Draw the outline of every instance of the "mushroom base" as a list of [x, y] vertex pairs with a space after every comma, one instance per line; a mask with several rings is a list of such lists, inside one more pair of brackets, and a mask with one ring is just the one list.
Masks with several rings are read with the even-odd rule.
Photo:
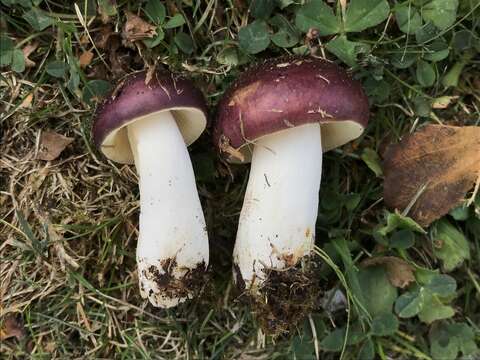
[[[159, 294], [166, 299], [176, 299], [180, 302], [185, 299], [192, 298], [200, 293], [206, 282], [206, 272], [207, 266], [204, 262], [198, 263], [196, 267], [191, 268], [182, 276], [178, 277], [175, 275], [178, 266], [175, 258], [170, 258], [162, 261], [158, 266], [152, 265], [142, 269], [140, 276], [150, 282], [154, 283]], [[148, 291], [149, 295], [143, 285], [146, 281], [140, 282], [140, 292], [146, 296], [153, 295], [152, 287]]]
[[274, 270], [276, 269], [265, 270], [266, 279], [262, 284], [260, 288], [255, 288], [245, 289], [245, 284], [242, 280], [238, 279], [238, 269], [234, 269], [237, 274], [237, 287], [242, 293], [240, 299], [245, 302], [253, 309], [255, 309], [255, 316], [258, 322], [265, 333], [275, 336], [280, 336], [283, 334], [287, 334], [292, 330], [310, 313], [315, 309], [315, 305], [321, 291], [318, 272], [319, 272], [320, 265], [318, 257], [311, 255], [303, 258], [297, 265], [286, 270]]

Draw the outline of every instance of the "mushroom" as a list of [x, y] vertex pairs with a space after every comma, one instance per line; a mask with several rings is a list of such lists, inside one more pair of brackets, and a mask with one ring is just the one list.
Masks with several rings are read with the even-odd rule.
[[156, 307], [169, 308], [192, 297], [202, 284], [202, 279], [209, 262], [209, 248], [205, 221], [196, 186], [194, 174], [187, 147], [197, 139], [206, 127], [206, 106], [202, 94], [190, 81], [167, 72], [155, 73], [150, 81], [145, 80], [147, 75], [143, 72], [131, 75], [118, 85], [112, 94], [98, 109], [95, 115], [92, 131], [94, 141], [104, 155], [111, 160], [125, 164], [135, 164], [139, 180], [140, 200], [139, 232], [136, 256], [141, 296], [148, 299]]
[[[273, 292], [280, 291], [273, 281], [283, 281], [292, 293], [290, 299], [307, 298], [307, 291], [315, 291], [308, 268], [312, 258], [322, 169], [322, 153], [346, 143], [360, 136], [366, 127], [369, 113], [368, 100], [359, 82], [352, 79], [342, 68], [326, 60], [293, 56], [269, 60], [242, 73], [237, 81], [226, 91], [218, 106], [214, 135], [214, 141], [223, 155], [232, 163], [251, 163], [249, 178], [242, 207], [234, 250], [234, 278], [238, 286], [246, 289], [249, 296], [268, 307], [279, 306], [278, 301], [290, 301], [279, 299]], [[293, 312], [306, 308], [304, 304], [290, 305], [281, 309], [267, 309], [271, 324], [272, 313]], [[274, 326], [289, 326], [288, 322], [296, 322], [300, 317], [293, 313], [291, 318], [281, 323], [280, 318]]]

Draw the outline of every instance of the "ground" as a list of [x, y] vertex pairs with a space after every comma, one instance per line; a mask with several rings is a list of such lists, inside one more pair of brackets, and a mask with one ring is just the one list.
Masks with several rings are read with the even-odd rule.
[[[0, 0], [0, 298], [0, 351], [2, 358], [175, 359], [321, 359], [354, 358], [436, 359], [475, 358], [480, 337], [480, 198], [472, 186], [462, 202], [441, 219], [421, 228], [407, 217], [408, 212], [396, 212], [384, 203], [382, 163], [388, 146], [429, 123], [462, 126], [480, 126], [480, 5], [476, 0], [349, 1], [233, 0], [99, 1]], [[243, 302], [232, 280], [231, 255], [249, 169], [248, 165], [229, 165], [217, 154], [211, 139], [216, 105], [224, 91], [244, 69], [257, 61], [290, 53], [328, 58], [348, 70], [363, 83], [371, 104], [369, 127], [360, 139], [325, 154], [316, 235], [317, 254], [321, 260], [318, 295], [312, 314], [281, 336], [271, 337], [260, 330], [253, 305]], [[158, 310], [139, 297], [135, 261], [138, 220], [138, 192], [135, 168], [108, 161], [93, 145], [90, 132], [93, 111], [102, 97], [127, 73], [156, 68], [170, 69], [191, 78], [206, 96], [210, 111], [210, 123], [202, 137], [189, 148], [207, 224], [211, 249], [209, 274], [201, 296], [174, 309]]]

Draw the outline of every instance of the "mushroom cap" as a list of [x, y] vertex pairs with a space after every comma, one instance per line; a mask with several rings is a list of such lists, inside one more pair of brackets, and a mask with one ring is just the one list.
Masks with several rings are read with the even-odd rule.
[[339, 66], [326, 60], [309, 57], [288, 56], [269, 60], [242, 73], [238, 79], [225, 93], [219, 103], [214, 131], [214, 143], [230, 162], [250, 162], [252, 151], [251, 147], [255, 140], [267, 135], [293, 127], [316, 122], [320, 122], [323, 150], [325, 151], [338, 147], [360, 136], [367, 125], [369, 114], [368, 99], [364, 92], [360, 83], [352, 78]]
[[120, 82], [115, 89], [98, 108], [94, 116], [92, 132], [94, 142], [107, 158], [120, 163], [133, 164], [134, 160], [128, 137], [126, 126], [133, 122], [138, 121], [165, 111], [171, 111], [187, 145], [193, 143], [205, 129], [207, 122], [207, 111], [204, 97], [200, 91], [194, 86], [192, 82], [180, 76], [165, 71], [155, 73], [149, 83], [145, 84], [146, 72], [141, 72], [130, 75]]

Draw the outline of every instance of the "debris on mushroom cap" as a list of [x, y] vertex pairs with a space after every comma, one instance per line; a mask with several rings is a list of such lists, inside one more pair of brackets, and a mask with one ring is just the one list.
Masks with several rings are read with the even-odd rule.
[[241, 149], [245, 145], [259, 137], [296, 126], [310, 123], [319, 122], [324, 126], [326, 135], [322, 133], [322, 141], [326, 150], [339, 146], [359, 136], [367, 125], [369, 113], [368, 100], [359, 82], [353, 79], [338, 65], [323, 59], [292, 56], [269, 60], [242, 73], [239, 78], [227, 91], [219, 103], [216, 123], [214, 131], [214, 142], [221, 152], [230, 152]]
[[[169, 110], [175, 110], [179, 113], [182, 120], [189, 120], [190, 115], [184, 113], [196, 112], [195, 120], [200, 119], [201, 124], [195, 126], [186, 140], [187, 144], [193, 142], [205, 129], [207, 111], [204, 96], [197, 87], [189, 80], [177, 74], [173, 74], [167, 71], [160, 71], [155, 73], [151, 80], [147, 84], [145, 72], [132, 74], [120, 81], [112, 92], [96, 110], [92, 130], [94, 143], [100, 148], [106, 141], [111, 134], [123, 127], [133, 120], [152, 113]], [[104, 151], [105, 155], [113, 160], [132, 164], [133, 160], [131, 156], [127, 159], [115, 159]], [[109, 139], [108, 146], [112, 147], [123, 142]], [[185, 129], [179, 124], [180, 129], [185, 138]], [[126, 137], [126, 133], [121, 135]]]

